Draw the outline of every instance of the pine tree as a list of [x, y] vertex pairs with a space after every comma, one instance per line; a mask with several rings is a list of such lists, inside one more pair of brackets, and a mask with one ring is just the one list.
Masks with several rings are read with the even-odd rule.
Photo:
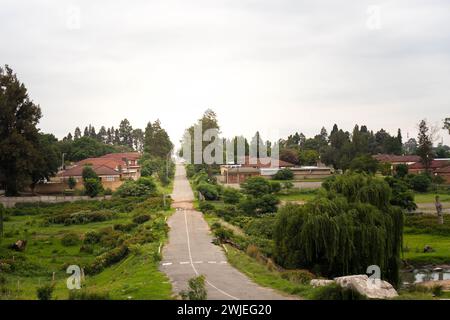
[[429, 131], [430, 131], [426, 120], [422, 120], [419, 124], [418, 144], [417, 151], [417, 155], [421, 156], [421, 161], [425, 168], [428, 173], [430, 166], [433, 159], [433, 148], [432, 137]]
[[77, 140], [81, 138], [81, 131], [79, 127], [76, 127], [74, 134], [74, 140]]

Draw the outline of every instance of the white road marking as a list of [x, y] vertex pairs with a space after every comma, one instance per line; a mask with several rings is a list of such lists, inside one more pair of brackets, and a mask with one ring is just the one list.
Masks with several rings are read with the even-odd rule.
[[189, 264], [189, 261], [184, 261], [179, 263], [183, 265], [184, 264]]
[[216, 261], [208, 261], [208, 264], [216, 264]]
[[220, 264], [227, 264], [227, 261], [221, 261]]
[[163, 266], [172, 265], [172, 263], [170, 262], [166, 262], [168, 263], [162, 263]]
[[[197, 270], [194, 265], [192, 258], [190, 243], [190, 239], [188, 226], [187, 219], [186, 209], [184, 209], [185, 225], [187, 237], [187, 242], [189, 258], [190, 258], [191, 265], [196, 275], [199, 276], [199, 274]], [[218, 288], [206, 279], [205, 278], [206, 283], [210, 285], [210, 286], [214, 288], [218, 291], [227, 296], [235, 300], [239, 300], [239, 299]]]

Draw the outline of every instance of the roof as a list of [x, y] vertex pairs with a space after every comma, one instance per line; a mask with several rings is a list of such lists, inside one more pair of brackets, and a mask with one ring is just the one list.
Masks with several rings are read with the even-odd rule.
[[395, 162], [399, 163], [400, 162], [407, 163], [411, 163], [420, 162], [421, 160], [420, 156], [414, 155], [404, 155], [384, 154], [377, 154], [372, 157], [381, 162], [388, 162], [392, 163]]
[[[92, 168], [97, 175], [100, 176], [119, 176], [120, 174], [119, 172], [110, 168], [109, 167], [100, 165], [101, 166], [92, 166]], [[58, 173], [58, 176], [63, 177], [68, 177], [72, 176], [76, 177], [78, 176], [82, 176], [82, 172], [85, 166], [81, 165], [79, 165], [69, 169]]]
[[121, 159], [135, 160], [139, 159], [141, 156], [142, 155], [138, 152], [127, 152], [125, 153], [112, 153], [104, 155], [100, 158], [117, 159], [123, 160]]
[[435, 170], [435, 173], [450, 173], [450, 166], [445, 166], [447, 167], [442, 167]]
[[[434, 170], [435, 169], [442, 168], [450, 165], [450, 161], [436, 160], [432, 160], [431, 164], [430, 164], [429, 168]], [[409, 169], [424, 169], [425, 167], [420, 161], [409, 166]]]
[[258, 168], [248, 167], [239, 167], [241, 168], [231, 167], [233, 168], [228, 168], [226, 169], [229, 175], [230, 174], [235, 174], [240, 173], [238, 174], [251, 173], [260, 173], [259, 169]]
[[76, 166], [92, 165], [93, 166], [105, 166], [115, 170], [116, 169], [121, 166], [121, 167], [126, 168], [127, 165], [126, 162], [120, 159], [110, 158], [88, 158], [75, 163]]
[[[242, 167], [244, 167], [267, 168], [272, 167], [272, 160], [275, 160], [268, 157], [261, 158], [254, 158], [246, 155], [242, 164]], [[282, 160], [278, 160], [278, 166], [275, 167], [292, 167], [295, 165], [293, 164]], [[274, 162], [273, 164], [275, 165], [275, 161]]]

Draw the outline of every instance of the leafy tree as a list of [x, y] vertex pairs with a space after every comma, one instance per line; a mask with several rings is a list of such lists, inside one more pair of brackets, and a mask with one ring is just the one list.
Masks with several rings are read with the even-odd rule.
[[402, 179], [390, 177], [386, 177], [385, 180], [388, 183], [392, 190], [392, 196], [390, 202], [393, 205], [398, 206], [407, 210], [410, 211], [416, 210], [417, 206], [414, 201], [414, 195], [413, 191], [409, 188], [408, 184]]
[[132, 133], [133, 141], [133, 146], [136, 151], [141, 152], [143, 151], [144, 141], [144, 132], [141, 130], [143, 129], [134, 129]]
[[144, 147], [144, 152], [150, 156], [156, 158], [160, 158], [165, 159], [170, 153], [173, 147], [173, 145], [165, 129], [162, 128], [159, 120], [157, 120], [153, 123], [149, 122], [145, 130]]
[[362, 155], [353, 159], [350, 164], [350, 169], [356, 172], [362, 173], [363, 172], [370, 174], [374, 174], [377, 172], [379, 164], [378, 161], [371, 156], [369, 155]]
[[416, 139], [412, 138], [411, 138], [406, 142], [404, 143], [403, 148], [404, 152], [409, 155], [417, 154], [416, 153], [418, 145]]
[[91, 179], [99, 179], [98, 175], [95, 172], [91, 166], [87, 165], [83, 168], [82, 173], [82, 179], [84, 180]]
[[448, 131], [450, 135], [450, 118], [445, 118], [444, 123], [443, 129], [448, 130]]
[[107, 142], [107, 131], [105, 127], [106, 126], [101, 126], [101, 128], [98, 133], [97, 137], [97, 141], [98, 140], [101, 142], [106, 144]]
[[68, 185], [70, 189], [74, 189], [77, 183], [76, 179], [75, 178], [71, 176], [72, 177], [69, 177], [68, 181]]
[[390, 282], [395, 286], [399, 284], [400, 251], [402, 247], [403, 221], [403, 214], [401, 209], [390, 204], [391, 192], [389, 185], [385, 182], [364, 174], [350, 173], [325, 180], [323, 193], [303, 206], [290, 204], [282, 207], [277, 215], [277, 221], [274, 233], [276, 260], [282, 266], [288, 268], [301, 268], [314, 269], [323, 276], [331, 277], [352, 274], [360, 274], [366, 271], [367, 266], [375, 264], [381, 267], [383, 278]]
[[76, 127], [74, 134], [74, 139], [76, 140], [81, 138], [81, 131], [79, 127]]
[[262, 196], [266, 194], [270, 194], [272, 189], [271, 188], [270, 182], [266, 179], [262, 177], [251, 177], [241, 184], [241, 188], [243, 192], [243, 193], [256, 197]]
[[122, 152], [130, 151], [130, 149], [126, 147], [115, 146], [104, 144], [96, 140], [89, 137], [84, 137], [71, 141], [59, 141], [59, 151], [65, 153], [66, 160], [71, 161], [79, 161], [88, 158], [95, 157], [99, 157], [109, 153]]
[[280, 180], [292, 180], [294, 176], [294, 174], [291, 169], [287, 168], [282, 168], [284, 169], [280, 169], [274, 176], [273, 179]]
[[95, 197], [96, 196], [103, 191], [103, 187], [99, 177], [98, 176], [92, 168], [91, 166], [85, 166], [83, 169], [82, 174], [83, 182], [84, 186], [85, 194], [91, 197]]
[[41, 118], [41, 111], [39, 106], [34, 104], [29, 98], [27, 90], [24, 84], [19, 81], [17, 77], [9, 67], [5, 65], [5, 69], [0, 67], [0, 170], [4, 185], [7, 186], [5, 192], [7, 196], [12, 196], [17, 195], [19, 187], [29, 178], [33, 171], [37, 170], [36, 164], [40, 162], [42, 156], [39, 147], [39, 134], [36, 126]]
[[426, 121], [422, 120], [419, 124], [418, 144], [417, 153], [421, 158], [421, 161], [425, 168], [428, 173], [429, 168], [433, 159], [433, 146], [432, 137], [430, 133], [430, 130]]
[[130, 123], [127, 119], [125, 119], [120, 122], [119, 129], [119, 133], [120, 143], [131, 148], [133, 148], [133, 129]]
[[450, 158], [450, 147], [446, 145], [441, 144], [440, 143], [434, 151], [435, 154], [437, 158]]
[[271, 194], [266, 194], [259, 197], [250, 196], [241, 201], [238, 206], [244, 212], [249, 215], [258, 215], [262, 214], [273, 213], [277, 211], [277, 206], [279, 203], [279, 199], [275, 196]]
[[309, 149], [310, 150], [301, 150], [299, 154], [299, 164], [307, 166], [316, 165], [320, 157], [318, 151]]
[[34, 190], [35, 185], [39, 182], [45, 179], [49, 180], [51, 176], [57, 175], [58, 168], [60, 164], [59, 151], [57, 143], [58, 142], [57, 138], [50, 134], [39, 134], [38, 142], [38, 146], [40, 151], [40, 157], [38, 157], [36, 163], [34, 164], [34, 168], [31, 172], [31, 189]]
[[401, 179], [407, 176], [408, 175], [409, 167], [405, 164], [399, 164], [395, 166], [395, 177]]

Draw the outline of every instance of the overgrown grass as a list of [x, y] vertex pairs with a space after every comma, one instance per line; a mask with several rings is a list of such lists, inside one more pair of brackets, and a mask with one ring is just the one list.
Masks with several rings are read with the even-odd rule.
[[305, 202], [311, 200], [316, 197], [318, 190], [316, 189], [304, 189], [300, 190], [293, 190], [287, 194], [280, 194], [276, 196], [282, 201], [301, 201]]
[[450, 196], [449, 194], [431, 193], [416, 193], [415, 196], [415, 202], [418, 203], [434, 203], [436, 195], [437, 195], [440, 197], [440, 201], [443, 202], [450, 202]]
[[[152, 209], [152, 200], [139, 199], [122, 199], [120, 200], [106, 200], [101, 203], [85, 202], [48, 205], [41, 205], [37, 210], [31, 205], [15, 211], [10, 210], [4, 225], [5, 236], [0, 244], [0, 272], [6, 279], [7, 283], [3, 287], [8, 293], [0, 295], [0, 299], [36, 299], [36, 291], [37, 287], [54, 282], [55, 287], [53, 299], [67, 299], [70, 293], [65, 284], [67, 279], [66, 268], [70, 265], [77, 265], [83, 268], [93, 264], [97, 256], [110, 251], [119, 245], [127, 245], [129, 252], [124, 259], [101, 270], [95, 275], [86, 274], [84, 285], [90, 292], [108, 292], [111, 299], [171, 299], [171, 286], [164, 274], [158, 271], [159, 259], [158, 246], [166, 240], [167, 227], [164, 220], [173, 210]], [[111, 220], [96, 222], [78, 223], [67, 225], [49, 223], [48, 218], [55, 215], [80, 211], [97, 212], [105, 207], [115, 212]], [[104, 234], [105, 238], [98, 243], [86, 244], [83, 240], [88, 232]], [[26, 249], [22, 252], [12, 251], [8, 246], [20, 239], [27, 240]], [[144, 214], [150, 215], [150, 220], [140, 224], [132, 224], [133, 217]], [[80, 241], [67, 242], [61, 240], [69, 233]], [[119, 229], [119, 226], [133, 226], [128, 229]]]

